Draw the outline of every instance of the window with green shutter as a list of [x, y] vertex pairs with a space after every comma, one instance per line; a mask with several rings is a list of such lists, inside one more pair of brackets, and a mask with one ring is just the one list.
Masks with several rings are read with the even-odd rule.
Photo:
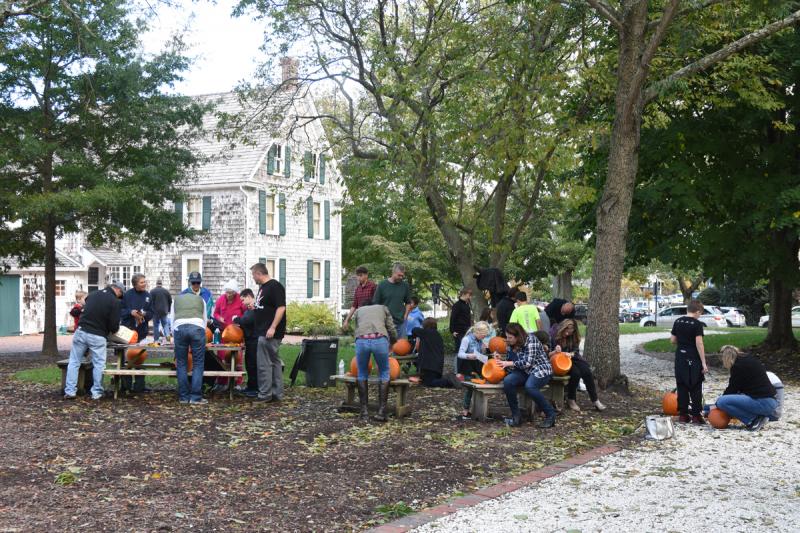
[[291, 150], [289, 145], [285, 145], [284, 166], [284, 176], [288, 178], [291, 176]]
[[330, 240], [330, 203], [327, 199], [324, 202], [324, 237], [326, 240]]
[[314, 238], [314, 212], [313, 214], [314, 206], [313, 199], [309, 196], [306, 203], [307, 209], [308, 238]]
[[266, 192], [262, 190], [259, 190], [259, 202], [258, 206], [259, 228], [259, 234], [266, 234]]
[[330, 298], [331, 290], [330, 276], [331, 272], [331, 261], [324, 261], [324, 298]]
[[276, 146], [272, 145], [268, 151], [267, 162], [267, 173], [272, 175], [275, 171], [275, 166]]
[[305, 151], [303, 159], [304, 167], [304, 181], [310, 181], [313, 177], [313, 172], [312, 153], [309, 151]]
[[321, 184], [325, 184], [325, 154], [320, 154], [319, 157], [319, 183]]
[[202, 230], [206, 231], [210, 230], [211, 226], [211, 196], [203, 196], [202, 199]]
[[314, 262], [311, 260], [307, 260], [307, 298], [313, 298], [313, 293], [314, 283], [313, 274]]
[[286, 288], [286, 260], [282, 258], [283, 259], [279, 259], [279, 282]]
[[279, 214], [279, 234], [282, 236], [286, 235], [286, 198], [284, 193], [279, 193], [279, 204], [278, 208]]

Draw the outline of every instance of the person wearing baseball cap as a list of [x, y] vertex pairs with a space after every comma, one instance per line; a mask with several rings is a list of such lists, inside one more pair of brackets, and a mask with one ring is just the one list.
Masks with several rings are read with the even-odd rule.
[[194, 271], [189, 274], [188, 279], [189, 286], [180, 293], [183, 294], [195, 294], [201, 297], [205, 303], [207, 324], [210, 326], [211, 322], [212, 311], [214, 307], [214, 300], [210, 291], [206, 288], [202, 286], [202, 277], [200, 273], [196, 271]]

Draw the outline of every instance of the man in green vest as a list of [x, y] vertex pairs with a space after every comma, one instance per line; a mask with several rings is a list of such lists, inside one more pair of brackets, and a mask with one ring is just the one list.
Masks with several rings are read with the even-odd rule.
[[[184, 292], [173, 298], [172, 317], [179, 400], [181, 404], [201, 405], [209, 402], [202, 397], [203, 374], [205, 360], [206, 326], [206, 304], [202, 297], [192, 292]], [[188, 378], [188, 352], [191, 347], [193, 367], [191, 385]]]
[[529, 334], [542, 329], [542, 325], [537, 306], [527, 301], [527, 293], [520, 291], [516, 294], [517, 307], [512, 313], [508, 323], [519, 323], [525, 330]]

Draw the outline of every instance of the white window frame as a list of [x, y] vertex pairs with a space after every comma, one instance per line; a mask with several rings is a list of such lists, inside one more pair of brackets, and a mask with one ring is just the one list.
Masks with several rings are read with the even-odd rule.
[[181, 256], [182, 279], [181, 284], [181, 289], [188, 287], [188, 277], [190, 272], [194, 271], [194, 269], [188, 269], [188, 261], [193, 260], [198, 260], [199, 268], [196, 270], [202, 274], [203, 262], [203, 253], [186, 253]]
[[[277, 195], [267, 193], [265, 201], [265, 210], [266, 234], [278, 234], [279, 229], [278, 226], [278, 218]], [[270, 211], [270, 202], [272, 205], [272, 211]], [[270, 216], [272, 222], [270, 225]]]
[[312, 260], [312, 300], [322, 300], [323, 298], [323, 260]]
[[284, 145], [277, 143], [273, 145], [275, 149], [274, 152], [274, 170], [273, 175], [278, 175], [282, 174], [283, 170], [283, 155], [285, 151]]
[[322, 202], [312, 201], [312, 223], [313, 233], [314, 239], [324, 239], [323, 230], [323, 221]]
[[197, 230], [202, 230], [203, 199], [198, 196], [193, 196], [186, 199], [186, 224], [189, 228]]
[[[66, 280], [62, 279], [56, 279], [54, 288], [56, 297], [62, 297], [66, 296]], [[59, 288], [61, 289], [59, 292]]]

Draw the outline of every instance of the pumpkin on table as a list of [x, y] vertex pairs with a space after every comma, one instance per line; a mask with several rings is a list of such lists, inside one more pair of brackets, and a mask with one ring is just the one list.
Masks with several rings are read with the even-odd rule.
[[207, 344], [212, 343], [213, 339], [213, 332], [207, 326], [206, 331], [206, 342]]
[[507, 347], [505, 339], [499, 336], [495, 336], [490, 339], [488, 346], [490, 352], [495, 353], [502, 354], [506, 354], [507, 351]]
[[500, 367], [495, 359], [490, 359], [482, 366], [481, 374], [487, 383], [495, 384], [500, 383], [506, 377], [506, 370]]
[[412, 348], [411, 343], [406, 339], [398, 339], [392, 347], [392, 353], [397, 356], [406, 356], [411, 352]]
[[232, 324], [227, 326], [222, 333], [221, 337], [223, 344], [241, 344], [244, 339], [244, 334], [242, 328], [236, 324]]
[[[358, 375], [357, 357], [352, 357], [350, 365], [350, 375], [357, 377]], [[373, 366], [373, 362], [371, 357], [368, 364], [368, 374], [371, 373]]]
[[143, 348], [132, 348], [126, 350], [126, 354], [127, 366], [130, 368], [141, 366], [145, 361], [147, 357], [147, 351]]
[[400, 376], [401, 372], [401, 368], [399, 363], [395, 357], [389, 357], [389, 363], [390, 381], [396, 380]]

